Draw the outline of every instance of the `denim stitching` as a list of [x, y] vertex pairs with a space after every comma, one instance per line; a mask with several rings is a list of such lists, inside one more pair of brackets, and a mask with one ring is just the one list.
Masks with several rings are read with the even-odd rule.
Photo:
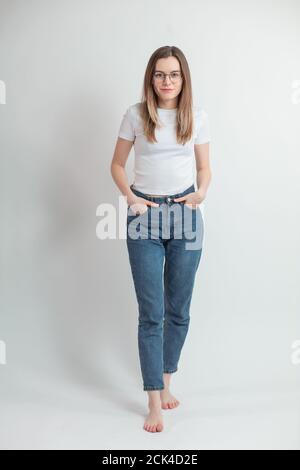
[[151, 390], [163, 390], [164, 388], [164, 386], [144, 386], [144, 391]]

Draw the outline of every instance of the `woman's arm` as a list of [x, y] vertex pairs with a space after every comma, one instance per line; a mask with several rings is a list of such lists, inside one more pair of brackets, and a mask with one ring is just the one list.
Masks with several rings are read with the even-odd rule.
[[195, 153], [196, 164], [197, 176], [197, 184], [198, 188], [196, 192], [204, 199], [209, 185], [212, 178], [209, 159], [209, 142], [194, 145]]
[[129, 154], [134, 142], [129, 140], [118, 137], [115, 148], [111, 164], [111, 172], [113, 179], [118, 187], [122, 194], [127, 197], [127, 201], [130, 206], [131, 203], [136, 196], [131, 190], [130, 187], [125, 169], [126, 164]]

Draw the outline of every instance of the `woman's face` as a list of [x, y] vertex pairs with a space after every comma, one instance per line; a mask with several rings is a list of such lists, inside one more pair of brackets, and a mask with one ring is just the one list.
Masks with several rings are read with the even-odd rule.
[[[182, 78], [175, 78], [176, 74], [174, 72], [181, 72], [180, 64], [176, 57], [172, 56], [166, 58], [162, 58], [157, 61], [154, 72], [155, 73], [161, 72], [162, 74], [161, 79], [153, 77], [152, 82], [155, 91], [158, 97], [158, 101], [159, 107], [166, 107], [173, 108], [177, 107], [178, 96], [182, 88]], [[165, 74], [171, 74], [173, 71], [174, 75], [174, 79], [173, 82], [169, 75], [162, 75]]]

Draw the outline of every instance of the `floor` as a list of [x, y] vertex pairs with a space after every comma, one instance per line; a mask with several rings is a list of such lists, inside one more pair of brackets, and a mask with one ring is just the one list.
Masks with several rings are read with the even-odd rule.
[[164, 417], [164, 430], [159, 433], [149, 433], [143, 429], [144, 419], [147, 413], [147, 400], [145, 392], [140, 391], [136, 385], [129, 385], [117, 390], [106, 388], [99, 390], [94, 384], [41, 378], [25, 374], [19, 384], [15, 379], [6, 380], [1, 388], [0, 420], [0, 449], [175, 449], [300, 449], [300, 394], [279, 385], [270, 387], [264, 386], [250, 388], [246, 391], [238, 388], [184, 390], [181, 384], [174, 393], [181, 402], [178, 408], [171, 410], [161, 410]]

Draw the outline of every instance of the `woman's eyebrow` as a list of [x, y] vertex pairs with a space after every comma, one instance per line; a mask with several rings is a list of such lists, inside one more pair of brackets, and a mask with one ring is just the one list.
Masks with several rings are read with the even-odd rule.
[[[169, 73], [176, 72], [180, 72], [180, 70], [174, 70]], [[166, 73], [160, 70], [155, 70], [155, 72], [159, 72]]]

